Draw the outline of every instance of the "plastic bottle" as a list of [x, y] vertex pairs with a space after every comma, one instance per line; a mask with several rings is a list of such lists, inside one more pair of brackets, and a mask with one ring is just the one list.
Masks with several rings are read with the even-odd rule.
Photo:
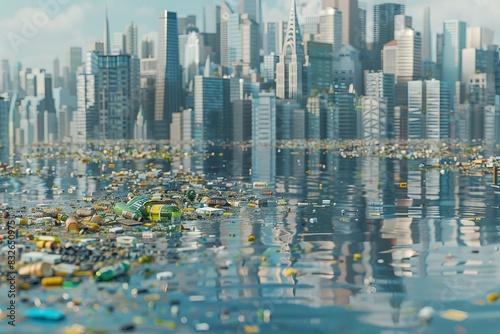
[[123, 218], [141, 221], [143, 220], [143, 216], [140, 211], [134, 209], [129, 206], [125, 203], [116, 203], [114, 207], [114, 212], [118, 215], [123, 217]]
[[150, 198], [146, 196], [137, 196], [133, 198], [128, 202], [127, 203], [128, 206], [133, 209], [140, 212], [141, 214], [146, 215], [147, 213], [147, 211], [145, 207], [145, 203], [151, 200], [150, 199]]
[[157, 204], [152, 206], [151, 205], [149, 212], [149, 216], [150, 220], [160, 222], [170, 222], [172, 218], [176, 218], [181, 217], [181, 213], [180, 209], [176, 206], [172, 205], [165, 205]]
[[127, 273], [130, 267], [130, 263], [123, 261], [125, 262], [120, 262], [118, 265], [105, 267], [96, 272], [95, 276], [95, 280], [99, 282], [100, 281], [109, 281], [117, 277]]

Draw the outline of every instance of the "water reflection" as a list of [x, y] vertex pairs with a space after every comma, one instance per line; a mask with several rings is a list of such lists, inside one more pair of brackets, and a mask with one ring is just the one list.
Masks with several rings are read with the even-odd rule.
[[[272, 328], [284, 332], [314, 329], [319, 332], [341, 330], [348, 320], [362, 331], [365, 325], [415, 331], [420, 329], [415, 313], [421, 306], [439, 304], [443, 309], [452, 307], [482, 313], [470, 301], [488, 292], [488, 287], [496, 284], [500, 262], [490, 245], [498, 245], [500, 226], [498, 211], [499, 196], [483, 177], [462, 175], [438, 169], [420, 170], [419, 164], [436, 165], [436, 161], [380, 159], [376, 157], [345, 158], [335, 152], [301, 148], [287, 149], [208, 146], [196, 149], [202, 154], [194, 156], [187, 155], [164, 161], [141, 160], [116, 162], [116, 170], [142, 170], [151, 162], [165, 171], [180, 170], [201, 172], [210, 177], [220, 176], [246, 182], [264, 181], [290, 205], [264, 208], [241, 207], [234, 217], [185, 222], [194, 231], [156, 241], [156, 270], [172, 270], [176, 275], [165, 288], [168, 296], [182, 300], [182, 315], [206, 321], [222, 332], [232, 332], [243, 324], [258, 324], [264, 333]], [[0, 179], [2, 202], [78, 199], [85, 194], [98, 193], [111, 181], [99, 181], [103, 165], [78, 161], [37, 159], [23, 164], [33, 170], [47, 168], [43, 175]], [[450, 328], [437, 321], [436, 329], [431, 326], [422, 332], [446, 332]], [[271, 310], [273, 315], [269, 324], [262, 319], [262, 310]], [[450, 299], [443, 286], [452, 286], [455, 297]], [[73, 185], [78, 190], [71, 195], [66, 192]], [[217, 314], [217, 320], [207, 316], [209, 312]], [[175, 319], [172, 315], [161, 313], [163, 317]], [[58, 194], [56, 189], [64, 189], [66, 193]], [[202, 295], [205, 304], [197, 302]], [[323, 201], [330, 201], [331, 205], [322, 205]], [[283, 271], [291, 267], [296, 271]]]

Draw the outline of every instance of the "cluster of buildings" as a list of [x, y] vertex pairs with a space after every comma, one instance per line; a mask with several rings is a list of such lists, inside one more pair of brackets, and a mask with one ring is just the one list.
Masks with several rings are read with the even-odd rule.
[[302, 17], [297, 0], [290, 0], [289, 20], [265, 23], [262, 14], [262, 0], [239, 0], [237, 9], [225, 2], [204, 6], [202, 26], [194, 15], [181, 16], [169, 11], [162, 12], [158, 19], [158, 42], [145, 38], [139, 42], [137, 24], [131, 23], [123, 32], [111, 34], [106, 12], [103, 36], [84, 51], [81, 47], [70, 47], [62, 73], [59, 59], [54, 60], [53, 72], [49, 73], [44, 69], [27, 68], [18, 63], [12, 68], [8, 60], [3, 60], [1, 68], [0, 129], [0, 148], [55, 142], [81, 143], [100, 140], [169, 140], [174, 143], [198, 141], [253, 142], [256, 146], [271, 147], [279, 140], [338, 139], [410, 140], [415, 139], [444, 140], [458, 138], [469, 143], [474, 139], [494, 145], [500, 142], [500, 64], [498, 46], [493, 44], [493, 32], [483, 27], [467, 27], [466, 23], [456, 20], [444, 21], [442, 33], [437, 34], [434, 58], [429, 8], [425, 8], [423, 32], [416, 31], [404, 5], [399, 3], [380, 3], [373, 7], [373, 41], [367, 42], [367, 9], [356, 0], [323, 0], [317, 15]]

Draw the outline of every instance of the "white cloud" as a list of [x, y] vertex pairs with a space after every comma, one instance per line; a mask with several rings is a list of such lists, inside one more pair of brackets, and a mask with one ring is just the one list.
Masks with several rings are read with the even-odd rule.
[[[1, 52], [0, 57], [10, 59], [22, 59], [25, 66], [30, 67], [30, 66], [37, 67], [39, 66], [48, 67], [51, 71], [52, 61], [56, 56], [66, 54], [66, 51], [69, 46], [87, 46], [89, 42], [84, 33], [84, 29], [87, 13], [92, 12], [92, 6], [88, 4], [67, 6], [61, 5], [50, 10], [45, 10], [39, 7], [28, 7], [20, 10], [10, 17], [0, 21], [0, 30], [4, 32], [0, 37], [0, 43], [5, 46]], [[61, 59], [64, 65], [64, 59]]]

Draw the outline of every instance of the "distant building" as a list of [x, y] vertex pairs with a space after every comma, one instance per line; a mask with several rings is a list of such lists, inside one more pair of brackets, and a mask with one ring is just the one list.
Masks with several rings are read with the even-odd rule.
[[112, 54], [113, 55], [118, 55], [125, 54], [125, 36], [123, 33], [117, 32], [113, 34]]
[[138, 51], [138, 31], [137, 26], [133, 21], [132, 23], [126, 26], [125, 29], [125, 33], [124, 52], [127, 54], [137, 57], [139, 56]]
[[266, 93], [262, 92], [257, 97], [253, 99], [252, 114], [252, 138], [253, 142], [252, 163], [252, 181], [258, 181], [275, 182], [276, 176], [276, 150], [274, 146], [277, 139], [276, 97], [274, 93]]
[[320, 41], [324, 43], [328, 43], [332, 45], [332, 52], [336, 52], [339, 51], [343, 43], [342, 27], [343, 18], [342, 14], [338, 9], [334, 9], [330, 7], [328, 7], [322, 10], [320, 18], [319, 31], [319, 37]]
[[82, 52], [83, 52], [81, 47], [70, 47], [67, 52], [67, 63], [69, 71], [68, 76], [67, 87], [69, 90], [71, 96], [76, 96], [77, 87], [76, 78], [78, 69], [82, 64]]
[[355, 107], [355, 94], [351, 91], [350, 91], [346, 85], [338, 85], [335, 89], [335, 105], [337, 117], [335, 133], [340, 139], [358, 139], [358, 121], [360, 117], [359, 113]]
[[215, 34], [220, 34], [220, 29], [219, 24], [220, 26], [221, 6], [214, 4], [209, 4], [204, 6], [203, 13], [204, 22], [203, 31], [204, 33]]
[[187, 30], [190, 28], [194, 28], [197, 26], [196, 21], [196, 16], [194, 15], [189, 15], [187, 16], [178, 16], [177, 20], [178, 24], [178, 33], [181, 35], [187, 34], [188, 32]]
[[282, 53], [280, 56], [280, 60], [277, 66], [276, 91], [276, 97], [280, 99], [292, 99], [298, 101], [302, 100], [303, 92], [303, 78], [304, 66], [306, 62], [305, 58], [304, 49], [302, 43], [302, 37], [298, 20], [295, 0], [292, 0], [292, 4]]
[[155, 98], [155, 90], [157, 66], [157, 60], [154, 58], [147, 58], [145, 59], [141, 59], [140, 68], [140, 108], [142, 111], [142, 125], [146, 124], [147, 128], [144, 139], [147, 140], [153, 139], [154, 131], [153, 122], [154, 124]]
[[426, 80], [424, 81], [409, 81], [408, 86], [408, 139], [417, 139], [446, 140], [450, 138], [450, 104], [449, 89], [446, 83], [436, 80]]
[[103, 140], [112, 139], [133, 139], [133, 123], [135, 119], [132, 108], [132, 86], [130, 81], [132, 68], [130, 55], [104, 56], [99, 55], [95, 79], [97, 97], [101, 102], [99, 105], [99, 139]]
[[141, 58], [155, 58], [154, 41], [150, 38], [144, 38], [141, 43]]
[[264, 26], [264, 54], [267, 55], [273, 53], [277, 55], [281, 54], [282, 49], [284, 42], [284, 38], [286, 31], [287, 26], [287, 22], [283, 21], [278, 21], [276, 22], [266, 22]]
[[394, 75], [382, 72], [372, 72], [366, 74], [366, 79], [365, 96], [362, 103], [362, 137], [366, 139], [386, 139], [395, 137], [395, 121], [394, 117], [395, 97], [395, 80]]
[[0, 96], [0, 162], [4, 163], [8, 162], [9, 152], [9, 117], [10, 101], [8, 96]]
[[156, 67], [157, 69], [155, 89], [156, 89], [155, 98], [154, 131], [154, 138], [160, 140], [170, 139], [170, 126], [172, 119], [172, 113], [180, 111], [182, 95], [181, 83], [182, 85], [179, 57], [179, 47], [177, 27], [177, 14], [173, 12], [164, 11], [160, 18], [158, 54]]
[[194, 83], [194, 115], [192, 133], [193, 140], [198, 141], [205, 141], [209, 140], [216, 141], [227, 139], [227, 134], [230, 130], [229, 125], [225, 123], [230, 112], [231, 114], [230, 93], [229, 79], [219, 78], [206, 78], [202, 76], [196, 76]]
[[457, 81], [461, 81], [462, 77], [461, 70], [462, 72], [462, 51], [466, 46], [466, 23], [456, 20], [444, 21], [443, 30], [442, 53], [442, 69], [441, 80], [447, 83], [448, 87], [450, 87], [450, 97], [452, 102], [454, 100], [455, 92], [455, 84]]
[[275, 84], [276, 78], [276, 66], [279, 61], [279, 56], [275, 54], [273, 52], [269, 54], [264, 56], [262, 75], [264, 82], [270, 82]]
[[361, 47], [359, 46], [360, 39], [358, 35], [359, 21], [358, 0], [322, 0], [322, 9], [329, 7], [339, 10], [342, 14], [342, 44], [347, 45], [351, 45], [357, 48]]
[[378, 59], [378, 69], [382, 69], [380, 58], [380, 52], [385, 44], [395, 39], [394, 33], [395, 27], [395, 15], [405, 15], [405, 5], [394, 3], [384, 3], [374, 6], [374, 36], [373, 49]]
[[487, 48], [488, 46], [493, 44], [494, 36], [494, 31], [483, 27], [468, 27], [466, 31], [466, 49], [478, 49], [483, 50]]
[[333, 81], [332, 55], [333, 56], [332, 44], [322, 42], [306, 41], [304, 44], [305, 53], [309, 60], [309, 65], [310, 79], [308, 83], [308, 94], [310, 95], [314, 92], [315, 94], [322, 93], [326, 93]]
[[343, 45], [341, 49], [336, 53], [334, 54], [333, 63], [333, 79], [336, 85], [344, 85], [348, 87], [352, 84], [354, 89], [357, 94], [361, 94], [363, 91], [363, 73], [360, 55], [360, 51], [350, 45]]

